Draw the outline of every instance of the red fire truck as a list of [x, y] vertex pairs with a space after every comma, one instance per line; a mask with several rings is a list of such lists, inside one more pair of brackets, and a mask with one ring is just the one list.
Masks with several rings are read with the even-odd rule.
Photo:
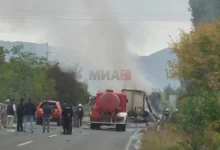
[[96, 95], [95, 99], [95, 103], [91, 110], [90, 121], [90, 128], [93, 129], [100, 129], [100, 126], [104, 125], [113, 126], [115, 125], [116, 127], [116, 131], [125, 131], [126, 129], [127, 113], [126, 109], [127, 97], [125, 93], [116, 93], [112, 90], [107, 90], [104, 92], [98, 92]]

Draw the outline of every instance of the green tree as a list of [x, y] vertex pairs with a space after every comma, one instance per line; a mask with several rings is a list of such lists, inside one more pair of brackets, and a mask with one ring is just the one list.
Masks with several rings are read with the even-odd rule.
[[88, 101], [89, 97], [88, 89], [88, 85], [85, 83], [81, 82], [77, 80], [76, 72], [74, 71], [69, 70], [65, 72], [61, 70], [61, 69], [58, 62], [57, 64], [53, 65], [48, 71], [48, 75], [50, 78], [55, 80], [56, 84], [57, 97], [59, 101], [66, 101], [73, 104], [74, 103], [84, 103]]
[[168, 84], [168, 85], [164, 87], [164, 91], [166, 98], [166, 100], [169, 100], [169, 96], [175, 94], [176, 94], [175, 90], [172, 88], [170, 84]]
[[163, 93], [162, 91], [161, 96], [161, 100], [163, 108], [164, 110], [169, 104], [169, 102], [164, 91]]
[[[173, 77], [189, 82], [185, 84], [190, 85], [191, 92], [184, 96], [179, 100], [178, 125], [182, 130], [190, 136], [191, 140], [191, 146], [195, 149], [200, 149], [205, 146], [210, 146], [206, 149], [219, 149], [219, 144], [217, 147], [213, 148], [213, 146], [220, 142], [219, 136], [213, 137], [214, 134], [206, 135], [212, 133], [218, 132], [215, 127], [210, 126], [220, 120], [220, 108], [218, 96], [218, 93], [220, 89], [220, 52], [219, 50], [220, 46], [219, 42], [220, 38], [219, 34], [220, 28], [220, 20], [215, 22], [197, 25], [189, 34], [181, 30], [180, 38], [177, 42], [173, 42], [172, 47], [173, 52], [177, 55], [179, 61], [172, 61], [169, 63], [170, 67], [170, 73]], [[219, 128], [219, 123], [217, 125]], [[213, 140], [206, 140], [211, 139]]]
[[[59, 66], [59, 63], [52, 65], [52, 63], [47, 61], [44, 57], [38, 57], [36, 54], [25, 51], [23, 51], [23, 45], [19, 45], [13, 47], [10, 51], [6, 50], [2, 47], [0, 47], [0, 68], [1, 72], [0, 77], [0, 99], [13, 98], [17, 100], [21, 98], [32, 98], [36, 104], [41, 100], [46, 99], [52, 99], [61, 101], [65, 100], [71, 103], [86, 103], [88, 100], [90, 95], [88, 91], [88, 86], [87, 82], [79, 82], [76, 75], [78, 70], [78, 65], [72, 70], [63, 71]], [[5, 55], [10, 56], [9, 61], [5, 62]]]
[[[46, 65], [45, 59], [39, 57], [32, 53], [23, 51], [23, 47], [24, 46], [20, 45], [18, 46], [14, 46], [8, 53], [12, 55], [10, 58], [9, 62], [5, 62], [0, 68], [2, 72], [0, 76], [0, 84], [2, 88], [1, 87], [0, 94], [2, 99], [9, 98], [13, 98], [17, 99], [24, 98], [26, 99], [30, 97], [31, 98], [37, 103], [41, 99], [43, 99], [47, 97], [56, 97], [55, 84], [54, 80], [49, 79], [44, 69]], [[6, 54], [6, 51], [3, 53]]]

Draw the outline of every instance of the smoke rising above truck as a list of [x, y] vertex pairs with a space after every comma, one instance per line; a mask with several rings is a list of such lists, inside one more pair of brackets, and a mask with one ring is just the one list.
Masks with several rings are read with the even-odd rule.
[[[106, 0], [95, 0], [91, 1], [85, 0], [81, 0], [67, 1], [65, 2], [57, 0], [49, 0], [46, 2], [42, 0], [36, 1], [35, 0], [23, 1], [16, 2], [11, 0], [7, 0], [4, 4], [8, 11], [2, 11], [4, 15], [8, 16], [9, 19], [2, 20], [10, 26], [11, 31], [23, 34], [36, 34], [40, 41], [45, 41], [53, 45], [63, 47], [60, 51], [55, 51], [51, 50], [51, 55], [56, 55], [60, 57], [59, 61], [61, 65], [65, 64], [65, 67], [71, 67], [73, 63], [66, 64], [66, 62], [76, 62], [85, 68], [85, 72], [83, 72], [83, 76], [85, 79], [88, 75], [87, 70], [103, 69], [118, 70], [125, 68], [132, 70], [132, 80], [124, 82], [113, 81], [109, 82], [105, 80], [99, 81], [89, 81], [89, 86], [96, 87], [101, 90], [105, 90], [106, 87], [112, 88], [119, 91], [124, 87], [135, 88], [139, 88], [147, 92], [151, 92], [151, 86], [150, 81], [147, 81], [141, 73], [138, 66], [138, 57], [130, 52], [130, 48], [128, 45], [136, 41], [128, 41], [132, 32], [125, 29], [125, 27], [118, 21], [116, 17], [111, 15], [112, 11]], [[108, 18], [108, 21], [98, 21], [94, 18], [90, 16], [90, 20], [80, 20], [83, 12], [86, 12], [105, 14], [105, 18]], [[70, 12], [74, 12], [77, 11], [82, 13], [77, 15], [73, 13], [67, 13]], [[71, 19], [71, 18], [80, 18], [77, 20]], [[33, 6], [35, 6], [33, 10]]]

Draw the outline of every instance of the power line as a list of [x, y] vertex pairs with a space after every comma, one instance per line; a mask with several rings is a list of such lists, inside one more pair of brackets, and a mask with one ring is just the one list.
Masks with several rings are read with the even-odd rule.
[[[0, 16], [0, 19], [11, 20], [53, 20], [57, 21], [55, 20], [68, 21], [117, 21], [132, 22], [139, 22], [150, 21], [146, 19], [145, 19], [139, 20], [141, 19], [137, 20], [126, 19], [112, 18], [114, 19], [108, 18], [110, 19], [106, 18], [55, 18], [47, 17], [49, 18], [33, 17], [20, 17], [4, 16]], [[162, 18], [164, 19], [160, 18], [163, 20], [167, 20], [166, 18]], [[179, 19], [181, 18], [177, 18], [175, 19]], [[156, 19], [155, 17], [154, 19]]]
[[[153, 13], [101, 13], [83, 12], [73, 12], [69, 11], [65, 12], [49, 10], [42, 10], [24, 9], [16, 9], [12, 11], [23, 12], [27, 12], [50, 13], [61, 13], [83, 15], [89, 15], [86, 17], [95, 17], [95, 18], [72, 18], [73, 16], [68, 18], [56, 17], [45, 17], [45, 14], [44, 17], [38, 15], [36, 16], [0, 16], [0, 19], [9, 19], [30, 20], [54, 20], [73, 21], [90, 21], [88, 20], [97, 21], [113, 21], [118, 20], [116, 21], [133, 22], [140, 22], [147, 21], [147, 19], [132, 19], [110, 18], [106, 18], [106, 16], [120, 17], [136, 16], [141, 17], [156, 17], [154, 16], [161, 17], [168, 17], [166, 16], [175, 17], [178, 19], [182, 16], [185, 17], [190, 15], [188, 14], [169, 14], [163, 13], [159, 14]], [[165, 18], [161, 19], [164, 20], [168, 20]], [[96, 17], [94, 15], [99, 15], [99, 17], [96, 16]], [[104, 17], [105, 15], [105, 19]]]
[[92, 15], [124, 15], [139, 16], [161, 16], [168, 15], [172, 16], [170, 15], [179, 16], [187, 16], [190, 14], [180, 13], [171, 13], [173, 14], [169, 13], [120, 13], [116, 12], [116, 13], [111, 12], [113, 13], [97, 12], [77, 12], [67, 11], [65, 12], [61, 11], [47, 10], [25, 9], [16, 9], [12, 11], [23, 12], [33, 12], [44, 13], [42, 12], [51, 13], [56, 13], [71, 14], [77, 14]]

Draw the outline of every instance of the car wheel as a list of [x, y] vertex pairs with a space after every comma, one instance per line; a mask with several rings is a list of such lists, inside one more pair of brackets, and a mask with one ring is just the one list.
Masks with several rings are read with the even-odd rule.
[[62, 122], [61, 124], [61, 120], [58, 120], [57, 122], [57, 126], [61, 126]]
[[42, 119], [40, 118], [36, 118], [36, 125], [42, 125]]

